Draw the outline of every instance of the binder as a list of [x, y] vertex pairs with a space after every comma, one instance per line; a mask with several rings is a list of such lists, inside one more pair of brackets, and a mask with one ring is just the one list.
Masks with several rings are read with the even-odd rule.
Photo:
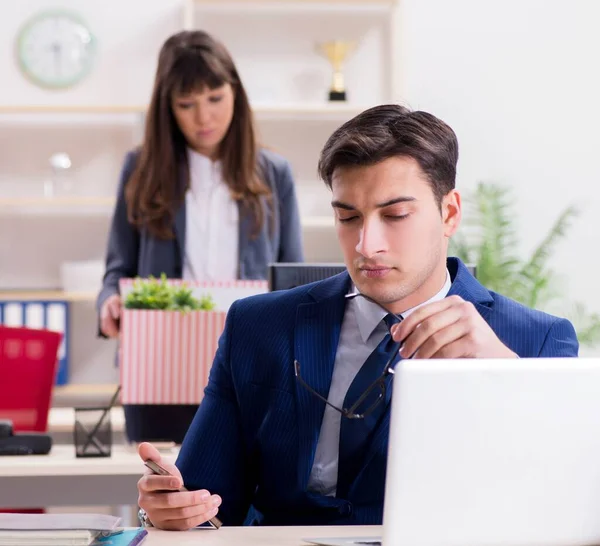
[[146, 529], [142, 528], [136, 528], [138, 529], [126, 530], [122, 532], [118, 532], [106, 537], [99, 537], [91, 546], [137, 546], [143, 542], [148, 533]]
[[70, 338], [69, 332], [70, 328], [70, 310], [68, 301], [57, 300], [0, 300], [0, 324], [5, 326], [24, 327], [35, 329], [47, 329], [60, 332], [63, 336], [58, 354], [57, 376], [55, 382], [56, 386], [68, 383], [69, 372]]

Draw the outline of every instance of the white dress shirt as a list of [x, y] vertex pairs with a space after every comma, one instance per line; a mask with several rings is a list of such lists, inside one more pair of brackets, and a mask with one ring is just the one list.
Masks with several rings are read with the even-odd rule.
[[223, 180], [221, 161], [214, 162], [209, 158], [188, 148], [188, 160], [190, 175], [190, 187], [185, 196], [186, 216], [185, 253], [183, 265], [183, 279], [200, 281], [223, 280], [233, 280], [238, 278], [239, 215], [238, 203], [231, 197], [229, 189]]
[[[362, 297], [357, 297], [347, 301], [334, 366], [328, 401], [337, 407], [342, 407], [347, 392], [356, 375], [369, 356], [388, 333], [388, 329], [383, 319], [389, 313], [374, 303]], [[316, 450], [315, 457], [308, 484], [307, 490], [329, 496], [335, 496], [337, 483], [340, 430], [342, 415], [336, 410], [326, 405], [324, 415]], [[447, 270], [446, 280], [440, 291], [427, 301], [404, 312], [400, 316], [405, 318], [421, 306], [445, 298], [451, 288], [451, 278]]]

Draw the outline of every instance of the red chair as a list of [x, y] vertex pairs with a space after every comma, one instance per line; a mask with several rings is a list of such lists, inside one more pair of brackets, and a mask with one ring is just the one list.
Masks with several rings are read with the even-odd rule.
[[62, 334], [53, 331], [0, 326], [0, 419], [11, 419], [15, 432], [23, 431], [46, 432], [53, 385], [57, 369], [57, 357]]
[[[53, 385], [57, 369], [57, 357], [62, 334], [46, 330], [6, 327], [0, 325], [0, 419], [12, 420], [14, 432], [46, 432]], [[22, 510], [18, 509], [9, 509], [0, 512], [19, 512], [40, 513], [41, 509]]]

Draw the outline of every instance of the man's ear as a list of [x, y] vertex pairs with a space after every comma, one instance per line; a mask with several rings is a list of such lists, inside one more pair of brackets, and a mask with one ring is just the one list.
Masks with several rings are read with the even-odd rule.
[[461, 198], [460, 193], [456, 190], [452, 190], [443, 198], [441, 206], [442, 219], [444, 227], [444, 235], [449, 238], [456, 232], [460, 224], [462, 216], [461, 207]]

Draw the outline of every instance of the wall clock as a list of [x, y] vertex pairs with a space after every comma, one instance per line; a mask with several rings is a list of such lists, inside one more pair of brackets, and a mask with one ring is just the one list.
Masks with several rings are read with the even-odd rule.
[[43, 88], [58, 89], [68, 88], [80, 82], [89, 72], [93, 64], [96, 50], [96, 41], [91, 31], [82, 19], [74, 13], [60, 10], [41, 12], [28, 20], [22, 27], [17, 35], [16, 48], [19, 66], [24, 75], [33, 83]]

